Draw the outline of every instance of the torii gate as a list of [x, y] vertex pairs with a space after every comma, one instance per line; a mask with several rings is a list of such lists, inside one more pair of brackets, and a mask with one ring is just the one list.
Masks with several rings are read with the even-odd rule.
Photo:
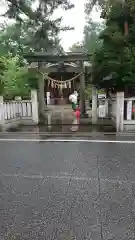
[[24, 55], [24, 57], [28, 62], [30, 65], [29, 67], [33, 69], [33, 68], [41, 73], [39, 78], [38, 85], [38, 90], [39, 108], [39, 112], [40, 116], [44, 116], [44, 78], [45, 74], [48, 74], [52, 72], [58, 72], [58, 65], [61, 63], [69, 67], [65, 70], [67, 71], [73, 73], [71, 72], [77, 73], [79, 74], [80, 82], [80, 102], [81, 116], [84, 117], [86, 116], [85, 99], [85, 71], [84, 62], [88, 61], [88, 55], [83, 53], [68, 53], [61, 55], [56, 55], [48, 54], [40, 52], [41, 53], [33, 53]]

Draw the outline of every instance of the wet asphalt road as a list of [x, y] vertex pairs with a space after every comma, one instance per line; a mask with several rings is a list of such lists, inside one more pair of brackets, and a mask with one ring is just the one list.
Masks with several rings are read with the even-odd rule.
[[131, 240], [135, 239], [135, 144], [115, 143], [65, 142], [4, 142], [0, 141], [0, 161], [1, 165], [0, 172], [0, 240], [47, 240], [51, 239], [78, 240]]

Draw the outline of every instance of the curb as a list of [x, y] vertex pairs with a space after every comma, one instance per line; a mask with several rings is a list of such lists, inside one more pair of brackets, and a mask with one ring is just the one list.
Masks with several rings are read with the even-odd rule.
[[128, 133], [124, 132], [126, 133], [118, 133], [115, 135], [120, 136], [135, 136], [135, 133], [131, 133], [127, 132]]
[[58, 136], [63, 137], [68, 136], [66, 137], [70, 136], [71, 138], [71, 136], [76, 137], [96, 137], [100, 136], [98, 137], [105, 136], [116, 136], [116, 133], [108, 132], [109, 133], [97, 132], [89, 132], [91, 133], [83, 132], [49, 132], [51, 133], [47, 132], [22, 132], [16, 131], [18, 132], [0, 132], [0, 136], [3, 135], [9, 135], [7, 136], [14, 135], [33, 135], [31, 136], [36, 135], [50, 137], [54, 136], [56, 137]]

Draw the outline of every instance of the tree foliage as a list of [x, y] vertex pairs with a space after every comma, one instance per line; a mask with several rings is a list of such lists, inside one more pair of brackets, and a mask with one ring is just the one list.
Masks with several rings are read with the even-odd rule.
[[27, 70], [26, 66], [22, 63], [21, 65], [19, 56], [16, 56], [14, 57], [10, 54], [7, 55], [3, 56], [0, 59], [0, 94], [1, 94], [8, 97], [19, 96], [28, 96], [31, 88], [36, 88], [37, 83], [37, 79], [35, 75], [34, 77], [34, 74], [31, 75]]
[[[114, 2], [109, 8], [110, 10], [104, 14], [105, 23], [105, 29], [101, 33], [99, 38], [103, 41], [102, 47], [96, 51], [94, 58], [93, 67], [93, 82], [101, 86], [110, 86], [110, 87], [114, 86], [118, 89], [123, 89], [126, 85], [133, 84], [135, 77], [135, 8], [135, 4], [134, 0], [127, 0], [126, 6], [122, 6], [120, 2]], [[125, 33], [124, 24], [126, 20], [128, 24], [128, 35], [123, 34]]]
[[40, 38], [37, 42], [37, 39], [35, 37], [35, 31], [34, 26], [28, 26], [27, 22], [23, 22], [25, 23], [22, 23], [21, 32], [20, 29], [20, 24], [16, 23], [12, 24], [14, 25], [5, 26], [4, 25], [2, 29], [0, 29], [0, 55], [7, 54], [9, 51], [13, 55], [15, 56], [16, 54], [23, 55], [24, 53], [31, 52], [36, 51], [34, 52], [45, 51], [49, 51], [59, 52], [63, 51], [62, 47], [61, 46], [59, 38], [55, 35], [47, 36], [46, 39]]
[[96, 50], [100, 48], [102, 44], [102, 40], [100, 38], [99, 40], [99, 35], [102, 30], [103, 30], [104, 26], [102, 23], [95, 22], [90, 19], [89, 19], [86, 24], [84, 28], [84, 44], [85, 48], [90, 55], [93, 56], [93, 54], [94, 54]]
[[[35, 0], [5, 0], [6, 4], [7, 2], [7, 7], [8, 7], [6, 12], [4, 15], [17, 20], [22, 20], [24, 16], [30, 19], [31, 20], [38, 21], [42, 21], [46, 20], [43, 18], [46, 17], [46, 19], [50, 19], [49, 18], [52, 14], [58, 7], [62, 7], [65, 11], [66, 10], [73, 8], [75, 6], [68, 0], [39, 0], [38, 2]], [[35, 4], [36, 2], [36, 7], [33, 8], [33, 4]], [[54, 22], [53, 20], [52, 23]]]
[[[19, 33], [21, 37], [24, 37], [24, 33], [28, 32], [29, 38], [28, 37], [27, 38], [28, 43], [30, 38], [34, 40], [30, 43], [35, 46], [36, 46], [36, 49], [42, 50], [46, 51], [51, 48], [54, 43], [55, 45], [58, 39], [55, 38], [57, 37], [60, 30], [68, 30], [71, 28], [68, 26], [61, 26], [61, 19], [62, 21], [61, 15], [58, 19], [53, 19], [52, 16], [55, 10], [61, 7], [65, 10], [69, 10], [75, 6], [69, 2], [71, 1], [65, 0], [39, 0], [38, 2], [34, 0], [4, 0], [7, 4], [7, 10], [4, 16], [8, 16], [7, 17], [15, 20], [17, 24], [16, 25], [17, 32]], [[32, 6], [35, 5], [34, 7]]]
[[63, 52], [58, 34], [61, 30], [65, 31], [71, 28], [68, 26], [61, 26], [61, 16], [56, 19], [52, 18], [53, 12], [61, 6], [64, 10], [72, 9], [73, 5], [69, 0], [39, 0], [38, 2], [34, 0], [3, 0], [7, 5], [7, 11], [2, 15], [14, 20], [12, 25], [3, 24], [0, 29], [0, 88], [1, 94], [14, 96], [17, 95], [27, 95], [30, 89], [37, 87], [37, 76], [33, 74], [28, 72], [23, 62], [23, 54], [30, 52], [38, 52], [42, 51], [55, 53], [59, 53]]
[[86, 24], [84, 28], [84, 38], [82, 42], [78, 42], [73, 44], [70, 48], [70, 51], [75, 52], [86, 52], [92, 56], [95, 53], [96, 49], [99, 49], [103, 41], [98, 38], [99, 34], [104, 27], [105, 26], [101, 23], [95, 22], [90, 19], [86, 22]]
[[88, 18], [89, 18], [90, 14], [94, 7], [97, 7], [99, 11], [99, 9], [104, 9], [106, 5], [106, 0], [86, 0], [85, 8], [85, 12]]

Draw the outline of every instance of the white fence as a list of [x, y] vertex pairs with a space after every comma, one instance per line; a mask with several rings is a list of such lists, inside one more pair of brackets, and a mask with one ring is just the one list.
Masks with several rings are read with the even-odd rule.
[[111, 98], [101, 99], [100, 99], [98, 108], [97, 109], [97, 114], [98, 118], [111, 118], [114, 123], [116, 122], [116, 108], [117, 104], [116, 101], [116, 97], [109, 97]]
[[97, 114], [98, 118], [108, 118], [109, 116], [109, 98], [104, 98], [102, 99], [101, 97], [99, 100], [98, 98], [98, 103]]
[[99, 102], [99, 106], [97, 110], [97, 114], [98, 118], [108, 118], [112, 120], [112, 125], [118, 130], [119, 126], [118, 128], [118, 120], [119, 122], [118, 115], [118, 107], [119, 103], [118, 101], [119, 97], [118, 92], [116, 95], [114, 94], [109, 95], [109, 97], [105, 99], [100, 99]]
[[124, 122], [123, 120], [124, 126], [124, 131], [132, 131], [134, 130], [135, 132], [135, 98], [131, 97], [133, 98], [124, 98]]
[[3, 104], [3, 108], [4, 120], [11, 120], [17, 118], [31, 118], [32, 120], [32, 103], [31, 99], [30, 101], [26, 100], [28, 101], [21, 100], [23, 101], [19, 101], [5, 102]]
[[123, 122], [123, 114], [122, 112], [124, 108], [123, 103], [124, 102], [121, 97], [121, 91], [119, 94], [119, 91], [116, 95], [114, 94], [110, 95], [107, 99], [102, 100], [102, 102], [97, 109], [97, 114], [98, 118], [108, 118], [112, 120], [112, 124], [116, 129], [117, 132], [123, 131], [124, 127]]
[[37, 94], [36, 90], [33, 90], [31, 93], [31, 100], [25, 100], [7, 101], [3, 101], [3, 97], [0, 96], [0, 127], [5, 130], [11, 127], [14, 127], [20, 124], [38, 124], [38, 109]]
[[135, 131], [135, 97], [129, 98], [124, 98], [124, 92], [119, 92], [116, 94], [116, 98], [110, 98], [109, 103], [110, 101], [109, 110], [110, 116], [112, 120], [116, 127], [116, 131], [119, 132]]
[[116, 95], [112, 94], [110, 96], [109, 101], [110, 105], [109, 103], [109, 109], [110, 117], [112, 120], [113, 125], [116, 127], [116, 132], [123, 132], [124, 128], [123, 120], [124, 114], [124, 92], [117, 92]]

